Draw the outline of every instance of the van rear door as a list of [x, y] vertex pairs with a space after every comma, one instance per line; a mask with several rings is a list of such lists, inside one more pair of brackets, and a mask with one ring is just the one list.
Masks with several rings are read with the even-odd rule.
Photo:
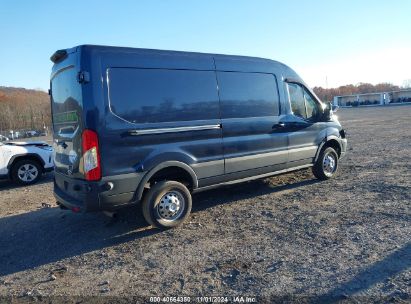
[[82, 151], [81, 139], [83, 126], [82, 119], [83, 109], [81, 84], [77, 81], [78, 68], [76, 68], [77, 56], [77, 52], [73, 52], [65, 59], [60, 63], [55, 64], [51, 78], [51, 99], [53, 127], [54, 146], [55, 155], [54, 159], [55, 165], [55, 171], [74, 178], [84, 178], [84, 173], [82, 173], [81, 159]]

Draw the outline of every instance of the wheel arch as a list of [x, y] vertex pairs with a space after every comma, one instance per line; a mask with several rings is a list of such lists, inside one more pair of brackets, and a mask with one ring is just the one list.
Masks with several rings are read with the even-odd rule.
[[320, 145], [317, 151], [314, 162], [316, 162], [322, 150], [326, 148], [327, 147], [331, 147], [335, 149], [333, 150], [336, 150], [338, 156], [340, 159], [342, 149], [340, 141], [338, 137], [333, 135], [332, 136], [328, 136], [325, 138], [324, 139]]
[[175, 181], [184, 181], [189, 183], [188, 188], [192, 191], [198, 187], [198, 179], [194, 171], [190, 166], [185, 163], [178, 161], [166, 161], [156, 166], [152, 169], [144, 176], [139, 185], [137, 189], [136, 196], [136, 200], [139, 201], [142, 199], [144, 190], [147, 183], [151, 181], [156, 181], [156, 179], [161, 180], [168, 176], [174, 176], [173, 174], [178, 177]]
[[13, 168], [11, 167], [17, 162], [21, 160], [27, 159], [32, 160], [38, 162], [42, 165], [42, 167], [41, 169], [43, 170], [45, 165], [45, 161], [38, 155], [34, 153], [25, 153], [27, 154], [23, 154], [13, 155], [8, 162], [7, 169]]

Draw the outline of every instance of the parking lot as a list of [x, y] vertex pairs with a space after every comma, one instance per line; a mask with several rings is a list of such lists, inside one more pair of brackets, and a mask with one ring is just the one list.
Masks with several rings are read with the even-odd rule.
[[115, 219], [102, 214], [76, 214], [57, 208], [52, 193], [52, 174], [48, 174], [39, 184], [28, 187], [18, 187], [7, 181], [0, 181], [0, 295], [30, 297], [70, 295], [85, 296], [101, 295], [126, 297], [141, 296], [222, 296], [245, 295], [281, 299], [306, 299], [323, 300], [333, 298], [349, 301], [353, 299], [368, 299], [406, 302], [411, 300], [411, 106], [400, 106], [339, 109], [338, 115], [348, 135], [349, 149], [346, 158], [340, 161], [339, 175], [333, 180], [321, 182], [315, 179], [310, 170], [213, 190], [194, 195], [193, 215], [188, 222], [175, 230], [162, 231], [147, 227], [137, 208], [124, 209]]

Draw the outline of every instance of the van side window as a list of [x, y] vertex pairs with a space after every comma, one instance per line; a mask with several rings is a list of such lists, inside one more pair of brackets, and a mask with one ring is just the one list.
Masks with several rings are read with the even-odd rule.
[[279, 100], [275, 76], [271, 74], [255, 73], [227, 72], [217, 72], [221, 105], [221, 112], [222, 118], [239, 118], [252, 117], [275, 116], [279, 115]]
[[319, 110], [317, 102], [313, 99], [311, 95], [306, 89], [299, 85], [294, 83], [287, 83], [288, 90], [291, 109], [294, 115], [306, 119], [311, 119], [315, 117], [319, 114]]
[[318, 116], [319, 114], [319, 110], [317, 102], [316, 102], [306, 90], [304, 90], [304, 95], [306, 104], [307, 118], [308, 119], [310, 119]]
[[289, 97], [292, 111], [295, 116], [300, 116], [298, 117], [306, 118], [306, 113], [305, 104], [304, 93], [302, 87], [296, 84], [292, 83], [288, 83], [287, 85], [288, 87]]
[[111, 68], [107, 70], [108, 77], [109, 100], [112, 113], [132, 123], [151, 123], [200, 120], [219, 119], [219, 104], [216, 79], [214, 71], [199, 71], [152, 69], [122, 68]]

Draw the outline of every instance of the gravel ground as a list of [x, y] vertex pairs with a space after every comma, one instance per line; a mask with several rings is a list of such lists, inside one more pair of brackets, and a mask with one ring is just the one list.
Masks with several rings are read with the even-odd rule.
[[323, 182], [315, 179], [310, 170], [242, 184], [201, 193], [194, 196], [194, 211], [188, 223], [174, 230], [162, 231], [148, 227], [137, 210], [132, 208], [122, 211], [115, 220], [99, 213], [81, 215], [57, 209], [52, 193], [52, 174], [47, 175], [39, 184], [29, 187], [17, 187], [9, 182], [0, 182], [0, 296], [16, 296], [18, 301], [45, 300], [50, 296], [75, 302], [85, 296], [99, 296], [86, 299], [99, 302], [128, 301], [138, 296], [255, 296], [259, 302], [285, 301], [318, 302], [411, 302], [411, 122], [410, 118], [411, 106], [341, 109], [338, 114], [348, 134], [349, 144], [348, 155], [341, 161], [338, 178]]

